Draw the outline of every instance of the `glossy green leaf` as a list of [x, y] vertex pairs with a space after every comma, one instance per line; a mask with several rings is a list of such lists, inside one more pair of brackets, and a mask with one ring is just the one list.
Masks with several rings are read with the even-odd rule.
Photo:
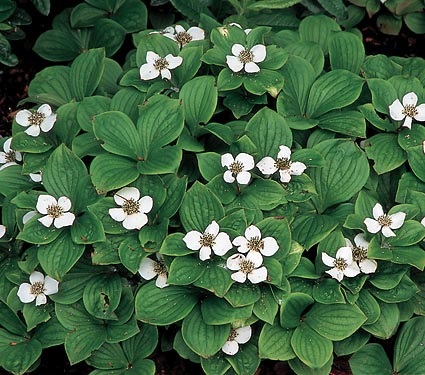
[[227, 357], [227, 359], [232, 366], [236, 373], [241, 374], [254, 375], [259, 367], [260, 363], [260, 359], [257, 353], [257, 346], [249, 342], [244, 345], [241, 345], [238, 351], [235, 355]]
[[361, 39], [353, 33], [347, 32], [338, 32], [331, 35], [329, 46], [329, 54], [332, 70], [339, 69], [344, 69], [357, 74], [360, 72], [360, 68], [365, 57], [365, 50]]
[[384, 303], [378, 300], [379, 307], [381, 311], [381, 314], [378, 320], [374, 323], [366, 325], [363, 325], [363, 329], [378, 338], [383, 339], [387, 339], [391, 337], [395, 332], [398, 327], [399, 323], [399, 317], [400, 315], [399, 310], [396, 304], [392, 304]]
[[393, 370], [390, 362], [383, 347], [379, 344], [375, 343], [371, 343], [366, 345], [353, 355], [349, 360], [350, 367], [354, 375], [368, 375], [372, 373], [380, 374], [385, 375], [393, 375]]
[[203, 272], [205, 267], [199, 259], [192, 256], [184, 256], [180, 257], [176, 257], [171, 263], [168, 274], [168, 283], [175, 285], [187, 285], [191, 284], [197, 280], [201, 276]]
[[259, 337], [258, 348], [260, 358], [265, 359], [284, 361], [294, 358], [296, 356], [291, 346], [291, 337], [293, 333], [293, 329], [283, 328], [275, 322], [273, 325], [269, 324], [264, 324]]
[[213, 296], [209, 296], [202, 301], [201, 308], [203, 318], [206, 324], [213, 325], [221, 325], [234, 322], [238, 320], [241, 320], [250, 318], [252, 314], [252, 305], [236, 308], [231, 305], [224, 299]]
[[119, 23], [111, 19], [102, 18], [96, 21], [93, 28], [91, 28], [92, 34], [91, 32], [89, 43], [89, 48], [105, 47], [106, 56], [109, 57], [113, 55], [118, 51], [125, 39], [126, 31]]
[[303, 41], [310, 41], [319, 44], [325, 54], [327, 54], [329, 46], [331, 35], [336, 31], [340, 31], [339, 25], [332, 19], [326, 16], [322, 15], [317, 15], [315, 16], [310, 16], [303, 19], [300, 24], [299, 29], [300, 39]]
[[304, 293], [297, 292], [293, 292], [284, 296], [281, 303], [280, 314], [280, 324], [282, 328], [287, 329], [292, 328], [296, 328], [300, 323], [301, 316], [304, 311], [309, 306], [314, 302], [313, 298], [309, 295]]

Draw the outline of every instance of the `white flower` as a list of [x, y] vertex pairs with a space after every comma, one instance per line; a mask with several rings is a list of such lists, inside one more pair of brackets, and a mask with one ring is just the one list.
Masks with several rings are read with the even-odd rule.
[[[235, 22], [231, 22], [233, 23], [229, 23], [229, 26], [235, 26], [241, 29], [242, 29], [242, 26], [239, 24]], [[245, 34], [247, 35], [253, 30], [249, 28], [248, 29], [244, 29]]]
[[56, 120], [57, 114], [53, 113], [51, 107], [47, 104], [43, 104], [34, 112], [25, 109], [18, 112], [16, 116], [16, 121], [20, 126], [29, 127], [24, 132], [34, 137], [38, 136], [40, 133], [40, 131], [47, 132], [51, 130]]
[[376, 233], [382, 230], [382, 234], [386, 237], [393, 237], [397, 235], [391, 230], [400, 228], [403, 224], [406, 216], [406, 214], [402, 212], [398, 212], [392, 215], [386, 214], [384, 212], [381, 204], [376, 203], [373, 209], [373, 215], [374, 219], [368, 218], [365, 219], [364, 222], [367, 228], [370, 233]]
[[167, 273], [167, 268], [164, 260], [161, 254], [157, 253], [157, 261], [151, 259], [146, 256], [141, 262], [138, 271], [142, 278], [146, 280], [150, 280], [157, 276], [156, 285], [157, 287], [162, 288], [168, 286], [167, 281], [168, 278]]
[[263, 260], [263, 256], [271, 256], [277, 252], [279, 248], [277, 241], [272, 237], [261, 238], [261, 233], [259, 229], [254, 225], [250, 225], [245, 231], [245, 236], [240, 236], [236, 237], [233, 241], [233, 245], [238, 246], [238, 251], [241, 253], [246, 253], [250, 254], [250, 259], [254, 259], [262, 265]]
[[244, 69], [248, 73], [256, 73], [260, 71], [259, 65], [255, 64], [264, 61], [266, 57], [266, 48], [264, 45], [258, 44], [254, 46], [248, 50], [240, 44], [234, 44], [231, 49], [233, 55], [227, 55], [226, 60], [228, 67], [234, 72], [239, 72]]
[[18, 164], [15, 162], [18, 161], [22, 161], [22, 155], [20, 152], [14, 151], [11, 147], [12, 138], [10, 138], [5, 141], [3, 145], [3, 150], [5, 151], [0, 151], [0, 164], [4, 164], [0, 166], [0, 170], [4, 169], [9, 166]]
[[260, 267], [262, 263], [258, 261], [258, 257], [253, 257], [252, 253], [248, 253], [246, 257], [241, 254], [234, 254], [228, 258], [226, 264], [227, 268], [233, 271], [237, 271], [230, 276], [235, 281], [242, 283], [244, 283], [248, 277], [249, 282], [250, 281], [254, 284], [256, 284], [266, 280], [267, 278], [267, 270], [265, 266]]
[[425, 226], [425, 216], [421, 221], [420, 223], [424, 226]]
[[322, 253], [322, 260], [324, 264], [333, 268], [329, 270], [324, 271], [340, 282], [344, 276], [353, 277], [359, 274], [360, 272], [359, 266], [353, 260], [352, 250], [351, 247], [342, 247], [338, 249], [335, 259], [332, 257], [325, 253]]
[[22, 221], [24, 225], [25, 224], [32, 218], [38, 214], [38, 212], [34, 210], [28, 212], [22, 217]]
[[53, 196], [47, 195], [40, 195], [37, 201], [36, 208], [39, 213], [46, 215], [37, 220], [45, 226], [49, 228], [53, 222], [55, 228], [60, 228], [72, 225], [75, 219], [75, 215], [69, 211], [72, 205], [70, 199], [62, 195], [57, 201]]
[[244, 344], [250, 340], [252, 334], [252, 330], [250, 326], [244, 326], [236, 329], [232, 327], [228, 338], [222, 348], [223, 352], [229, 355], [234, 355], [238, 352], [239, 348], [239, 344]]
[[205, 34], [204, 30], [198, 27], [191, 27], [186, 31], [181, 25], [177, 25], [174, 27], [168, 27], [164, 30], [163, 35], [177, 42], [181, 48], [188, 43], [192, 41], [201, 40], [205, 39]]
[[248, 184], [252, 175], [248, 171], [254, 168], [255, 163], [253, 158], [251, 155], [244, 153], [240, 153], [234, 158], [229, 152], [221, 156], [221, 166], [229, 168], [225, 172], [223, 176], [225, 182], [229, 183], [233, 183], [235, 180], [235, 176], [238, 183], [241, 184]]
[[413, 91], [403, 96], [402, 103], [397, 99], [389, 106], [389, 110], [391, 118], [397, 121], [405, 119], [402, 126], [411, 129], [412, 120], [413, 118], [418, 121], [425, 121], [425, 104], [421, 104], [418, 106], [416, 106], [418, 99], [417, 95]]
[[288, 183], [291, 179], [291, 175], [301, 175], [306, 168], [305, 164], [301, 162], [292, 162], [290, 159], [291, 155], [291, 151], [289, 147], [282, 145], [279, 147], [280, 151], [278, 152], [276, 160], [268, 156], [263, 158], [256, 166], [263, 174], [267, 176], [271, 175], [277, 171], [279, 171], [280, 177], [280, 181], [284, 183]]
[[22, 303], [28, 303], [32, 302], [36, 299], [36, 306], [46, 304], [47, 300], [47, 295], [57, 294], [58, 290], [58, 281], [48, 276], [44, 277], [44, 275], [37, 271], [31, 273], [29, 279], [31, 284], [27, 283], [22, 283], [19, 287], [17, 294]]
[[42, 173], [41, 171], [37, 173], [29, 173], [30, 179], [34, 182], [43, 184], [42, 183]]
[[114, 201], [122, 208], [113, 208], [109, 209], [109, 215], [115, 220], [123, 223], [123, 227], [127, 229], [141, 229], [148, 221], [147, 213], [151, 212], [153, 205], [153, 199], [149, 196], [144, 196], [140, 199], [140, 193], [138, 189], [134, 187], [124, 187], [114, 194]]
[[181, 65], [183, 60], [182, 57], [169, 54], [164, 57], [159, 56], [159, 55], [152, 51], [148, 51], [146, 55], [146, 63], [140, 67], [140, 76], [142, 80], [150, 80], [155, 78], [161, 75], [161, 78], [169, 80], [171, 79], [171, 74], [170, 69], [173, 69]]
[[383, 5], [387, 0], [380, 0]]
[[216, 221], [212, 221], [207, 227], [203, 233], [194, 230], [189, 232], [184, 236], [183, 240], [188, 248], [191, 250], [198, 251], [199, 249], [199, 258], [203, 261], [211, 258], [212, 251], [213, 253], [219, 256], [223, 256], [233, 247], [228, 234], [224, 232], [219, 232], [219, 226]]
[[354, 238], [355, 247], [349, 239], [345, 238], [346, 246], [351, 248], [353, 257], [353, 261], [357, 262], [358, 265], [361, 271], [366, 274], [375, 273], [377, 266], [377, 261], [367, 258], [369, 242], [365, 240], [363, 234], [357, 234]]
[[6, 231], [6, 229], [7, 229], [5, 225], [0, 225], [0, 238], [1, 238], [5, 235]]

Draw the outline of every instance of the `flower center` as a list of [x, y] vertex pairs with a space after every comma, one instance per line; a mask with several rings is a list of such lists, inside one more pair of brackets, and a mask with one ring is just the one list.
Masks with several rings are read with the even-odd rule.
[[383, 215], [379, 217], [378, 216], [377, 222], [382, 226], [390, 226], [392, 223], [392, 221], [389, 215]]
[[37, 296], [43, 294], [44, 290], [44, 283], [40, 282], [35, 282], [35, 283], [31, 285], [30, 289], [30, 293]]
[[253, 262], [249, 260], [241, 260], [239, 265], [240, 269], [243, 273], [248, 274], [252, 272], [255, 268], [255, 266]]
[[245, 64], [253, 61], [253, 54], [252, 52], [248, 50], [241, 51], [238, 57], [241, 62]]
[[346, 269], [349, 266], [344, 258], [336, 258], [334, 262], [334, 267], [342, 271]]
[[35, 112], [30, 115], [28, 119], [29, 123], [32, 125], [40, 126], [43, 122], [45, 118], [45, 116], [44, 114], [39, 112]]
[[209, 233], [204, 233], [200, 239], [199, 242], [201, 246], [206, 247], [212, 247], [215, 243], [214, 239], [216, 238], [211, 234]]
[[367, 249], [366, 249], [362, 247], [354, 247], [352, 248], [353, 260], [356, 261], [361, 261], [367, 258]]
[[160, 260], [156, 262], [155, 263], [153, 268], [155, 273], [159, 275], [164, 275], [168, 272], [167, 271], [166, 265], [164, 260]]
[[177, 42], [178, 42], [181, 47], [188, 43], [192, 40], [192, 36], [188, 33], [186, 32], [178, 32], [175, 37]]
[[279, 169], [280, 170], [286, 170], [290, 169], [291, 163], [292, 162], [288, 159], [286, 158], [278, 158], [275, 162], [275, 167]]
[[5, 156], [6, 162], [16, 162], [16, 154], [14, 150], [10, 150], [9, 152], [5, 153]]
[[253, 237], [248, 241], [247, 246], [250, 251], [255, 251], [259, 252], [264, 249], [264, 244], [263, 240], [260, 239], [260, 237]]
[[49, 205], [47, 208], [47, 213], [48, 215], [53, 217], [54, 218], [58, 218], [63, 215], [63, 213], [64, 211], [62, 207], [58, 205]]
[[123, 211], [129, 215], [135, 214], [139, 212], [140, 205], [138, 201], [136, 201], [132, 198], [128, 199], [127, 199], [122, 206]]
[[237, 174], [241, 172], [242, 172], [244, 167], [242, 163], [238, 161], [236, 161], [231, 164], [230, 163], [229, 169], [232, 173]]
[[406, 105], [401, 113], [405, 115], [413, 118], [414, 116], [418, 115], [418, 112], [415, 106], [413, 105]]
[[155, 61], [154, 65], [155, 69], [160, 71], [167, 68], [169, 64], [167, 60], [164, 58], [161, 57]]
[[232, 341], [235, 340], [238, 335], [237, 331], [233, 328], [231, 328], [230, 331], [230, 333], [228, 337], [228, 341]]

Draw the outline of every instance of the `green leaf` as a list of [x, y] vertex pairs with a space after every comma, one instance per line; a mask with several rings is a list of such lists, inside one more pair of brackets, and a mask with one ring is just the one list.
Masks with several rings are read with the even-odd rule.
[[193, 186], [186, 193], [179, 211], [179, 213], [182, 224], [186, 231], [195, 230], [202, 232], [204, 232], [205, 228], [214, 220], [219, 221], [224, 215], [224, 210], [218, 198], [205, 186], [198, 182], [195, 182]]
[[[313, 82], [315, 78], [321, 74], [323, 70], [324, 66], [324, 53], [321, 47], [317, 44], [313, 42], [308, 42], [297, 40], [289, 45], [284, 47], [284, 51], [288, 53], [291, 57], [295, 56], [299, 57], [303, 59], [310, 64], [313, 69], [313, 77], [311, 77], [310, 71], [307, 76], [308, 78], [305, 85], [309, 88]], [[287, 75], [284, 73], [285, 83], [286, 81]], [[308, 66], [306, 69], [311, 70]], [[285, 69], [286, 63], [285, 66], [281, 69]]]
[[55, 315], [44, 324], [39, 326], [34, 334], [33, 339], [40, 341], [44, 349], [53, 346], [60, 345], [64, 344], [67, 331], [59, 322]]
[[195, 307], [189, 315], [183, 320], [182, 329], [182, 335], [185, 342], [189, 348], [202, 357], [207, 358], [215, 354], [224, 344], [229, 337], [230, 329], [230, 324], [218, 325], [207, 325], [204, 321], [200, 307]]
[[408, 155], [408, 161], [411, 168], [414, 173], [421, 181], [425, 181], [425, 166], [423, 162], [423, 158], [424, 154], [423, 150], [423, 146], [419, 145], [421, 146], [410, 147], [407, 151]]
[[372, 96], [372, 103], [377, 111], [385, 114], [389, 114], [389, 107], [394, 100], [397, 99], [397, 94], [395, 88], [387, 81], [383, 79], [377, 78], [367, 79], [367, 84], [371, 92]]
[[250, 305], [256, 303], [261, 297], [261, 293], [258, 285], [254, 284], [248, 284], [234, 283], [228, 291], [224, 297], [232, 306], [237, 307], [241, 307]]
[[363, 329], [378, 338], [383, 339], [387, 339], [391, 337], [395, 332], [399, 324], [399, 317], [400, 315], [399, 310], [396, 304], [392, 304], [384, 303], [378, 300], [379, 307], [381, 311], [381, 314], [378, 320], [374, 324], [363, 325]]
[[5, 328], [6, 328], [8, 332], [21, 336], [25, 336], [27, 331], [26, 327], [13, 310], [7, 305], [4, 302], [0, 301], [0, 311], [2, 318], [0, 325]]
[[116, 21], [125, 28], [128, 33], [136, 32], [146, 28], [147, 24], [147, 9], [144, 3], [137, 0], [126, 0], [112, 15], [112, 19]]
[[296, 356], [291, 346], [291, 339], [293, 332], [293, 330], [286, 328], [282, 328], [277, 322], [272, 325], [268, 324], [264, 324], [259, 337], [258, 348], [260, 358], [282, 361], [286, 361], [295, 357]]
[[[262, 286], [261, 289], [261, 296], [259, 300], [254, 304], [253, 312], [258, 318], [267, 323], [272, 324], [274, 321], [279, 308], [278, 302], [276, 299], [270, 286]], [[268, 273], [270, 270], [268, 267]]]
[[419, 12], [413, 12], [405, 15], [403, 18], [406, 25], [410, 30], [417, 34], [424, 34], [425, 32], [425, 18], [423, 13]]
[[202, 358], [201, 356], [201, 365], [206, 374], [223, 375], [227, 372], [231, 366], [230, 365], [221, 354], [222, 353], [219, 353], [214, 356], [212, 356], [208, 358]]
[[57, 62], [73, 60], [78, 54], [82, 52], [83, 47], [75, 37], [70, 37], [69, 33], [62, 30], [56, 30], [55, 29], [46, 31], [39, 36], [34, 45], [33, 50], [41, 57], [49, 61]]
[[352, 354], [358, 351], [366, 344], [367, 344], [370, 338], [370, 334], [362, 331], [358, 331], [346, 339], [340, 341], [334, 342], [334, 352], [338, 357], [346, 355]]
[[306, 115], [310, 118], [316, 118], [332, 110], [339, 109], [352, 104], [360, 95], [364, 81], [363, 79], [353, 73], [341, 69], [337, 69], [322, 75], [312, 84], [306, 108]]
[[[137, 319], [150, 324], [157, 325], [168, 325], [176, 322], [187, 316], [198, 302], [197, 292], [186, 287], [174, 286], [169, 286], [165, 288], [160, 288], [156, 287], [155, 282], [149, 282], [141, 287], [138, 291], [135, 298], [135, 313]], [[161, 306], [160, 310], [157, 306]]]
[[343, 111], [332, 111], [320, 116], [318, 126], [323, 129], [324, 129], [354, 137], [366, 138], [366, 122], [364, 117], [361, 112], [349, 110]]
[[39, 247], [37, 255], [43, 270], [52, 277], [57, 280], [61, 280], [66, 273], [71, 269], [83, 254], [85, 246], [80, 244], [74, 244], [68, 231], [63, 231], [54, 241], [48, 244], [42, 245]]
[[95, 157], [90, 166], [90, 172], [92, 179], [97, 191], [101, 193], [120, 188], [125, 186], [136, 180], [139, 176], [139, 172], [137, 170], [135, 162], [127, 158], [116, 155], [102, 154]]
[[73, 8], [70, 19], [70, 22], [73, 28], [89, 27], [93, 26], [95, 21], [100, 18], [108, 14], [105, 10], [97, 8], [85, 3], [81, 3]]
[[205, 289], [213, 293], [219, 297], [223, 297], [229, 290], [233, 283], [229, 271], [225, 267], [225, 263], [220, 259], [214, 259], [211, 261], [209, 261], [209, 267], [206, 268], [202, 275], [194, 284], [197, 287]]
[[82, 215], [76, 217], [76, 219], [71, 228], [71, 236], [74, 243], [79, 244], [92, 244], [92, 243], [105, 241], [105, 235], [102, 223], [94, 214], [89, 211], [85, 211]]
[[195, 127], [196, 125], [208, 123], [214, 113], [217, 105], [218, 93], [214, 77], [212, 76], [201, 76], [193, 79], [184, 84], [179, 93], [179, 97], [182, 102], [186, 121], [191, 128]]
[[366, 157], [362, 151], [351, 141], [342, 139], [336, 140], [329, 140], [318, 143], [313, 149], [321, 153], [327, 163], [326, 167], [320, 168], [310, 169], [310, 175], [316, 186], [318, 197], [313, 199], [318, 210], [321, 212], [332, 205], [343, 202], [349, 199], [363, 187], [369, 176], [369, 165]]
[[122, 289], [120, 277], [116, 274], [99, 274], [92, 278], [88, 281], [83, 293], [83, 302], [86, 309], [91, 315], [99, 319], [116, 319], [116, 315], [114, 313], [120, 302]]
[[280, 145], [291, 147], [292, 143], [292, 135], [291, 131], [283, 117], [279, 115], [274, 111], [266, 107], [265, 107], [259, 111], [251, 118], [246, 127], [246, 131], [249, 137], [257, 147], [260, 156], [276, 156], [279, 150]]
[[245, 88], [248, 92], [258, 96], [268, 93], [275, 99], [281, 90], [284, 84], [284, 80], [282, 76], [279, 72], [272, 70], [261, 68], [259, 72], [253, 74], [249, 74], [244, 77], [243, 84]]
[[395, 169], [402, 165], [406, 160], [406, 153], [399, 147], [398, 142], [397, 135], [393, 134], [377, 134], [368, 139], [365, 146], [365, 151], [369, 159], [374, 161], [373, 169], [379, 174], [386, 173]]
[[326, 304], [345, 303], [345, 299], [343, 294], [341, 290], [341, 285], [334, 280], [326, 278], [318, 281], [313, 287], [313, 298], [318, 302], [322, 304]]
[[236, 308], [224, 299], [213, 296], [208, 296], [202, 301], [201, 308], [203, 318], [206, 324], [213, 325], [221, 325], [234, 322], [238, 320], [241, 320], [250, 318], [252, 314], [252, 305]]
[[97, 87], [102, 76], [105, 64], [105, 50], [101, 48], [90, 50], [79, 55], [74, 61], [71, 66], [70, 73], [70, 84], [73, 95], [77, 101], [82, 101], [84, 97], [88, 97], [92, 95]]
[[28, 332], [36, 327], [41, 323], [47, 322], [51, 317], [49, 313], [49, 309], [44, 306], [36, 306], [33, 304], [24, 304], [22, 311], [27, 327]]
[[196, 155], [198, 161], [198, 165], [201, 175], [208, 181], [212, 180], [216, 176], [223, 173], [223, 168], [221, 165], [221, 155], [217, 153], [213, 152], [203, 152]]
[[291, 346], [298, 358], [308, 366], [312, 368], [321, 368], [326, 364], [331, 357], [333, 348], [332, 341], [320, 335], [306, 324], [302, 324], [296, 328], [291, 338]]
[[399, 284], [395, 287], [391, 289], [387, 290], [372, 289], [370, 290], [371, 294], [375, 296], [378, 299], [384, 302], [389, 303], [398, 303], [410, 300], [415, 294], [419, 292], [419, 288], [416, 285], [408, 276], [404, 275]]
[[390, 375], [394, 374], [391, 364], [389, 360], [383, 347], [379, 344], [375, 343], [371, 343], [366, 345], [354, 354], [349, 360], [350, 367], [354, 375], [369, 375], [372, 373], [386, 375]]
[[209, 16], [213, 16], [205, 4], [201, 2], [194, 0], [171, 0], [171, 4], [181, 13], [187, 17], [194, 20], [199, 21], [201, 13]]
[[381, 313], [379, 305], [375, 298], [371, 295], [369, 291], [364, 289], [359, 293], [359, 297], [356, 302], [358, 306], [366, 316], [367, 320], [364, 324], [372, 324], [376, 322], [379, 318]]
[[392, 259], [391, 259], [393, 263], [402, 264], [406, 264], [411, 265], [423, 271], [425, 267], [425, 251], [417, 246], [410, 246], [408, 247], [394, 247], [391, 249]]
[[331, 36], [335, 31], [340, 31], [339, 25], [332, 19], [324, 15], [308, 16], [302, 20], [299, 26], [299, 32], [301, 41], [310, 41], [319, 44], [325, 54], [327, 54]]
[[304, 293], [298, 292], [293, 292], [284, 296], [282, 299], [280, 311], [280, 326], [285, 329], [296, 328], [300, 323], [302, 313], [314, 302], [313, 298], [309, 295]]
[[177, 257], [171, 262], [168, 273], [168, 283], [176, 285], [188, 285], [194, 283], [202, 274], [205, 268], [202, 261], [192, 256], [183, 256]]
[[13, 136], [13, 149], [17, 151], [33, 153], [41, 153], [45, 152], [49, 150], [53, 147], [51, 143], [47, 141], [46, 137], [41, 134], [37, 137], [33, 137], [29, 135], [24, 132], [20, 132]]
[[[340, 341], [352, 335], [367, 319], [363, 313], [356, 305], [344, 304], [325, 305], [317, 303], [315, 303], [308, 312], [304, 322], [322, 336], [334, 341]], [[340, 323], [344, 320], [344, 324]]]
[[111, 19], [102, 18], [96, 21], [94, 27], [90, 29], [92, 31], [90, 36], [89, 43], [89, 48], [105, 47], [106, 56], [109, 57], [113, 55], [118, 51], [125, 39], [126, 31], [120, 24], [115, 21]]
[[408, 220], [403, 223], [403, 225], [396, 233], [396, 237], [389, 239], [388, 242], [391, 246], [408, 246], [416, 244], [420, 242], [425, 236], [425, 228], [420, 222], [413, 220]]
[[5, 168], [0, 171], [0, 178], [2, 182], [0, 186], [0, 194], [7, 196], [11, 194], [16, 194], [17, 191], [20, 191], [30, 189], [34, 184], [28, 176], [22, 175], [22, 166], [18, 165], [12, 165]]
[[160, 253], [164, 255], [173, 256], [182, 256], [194, 253], [193, 251], [188, 249], [185, 244], [183, 240], [184, 235], [181, 233], [174, 233], [167, 236], [163, 242], [161, 246]]
[[236, 373], [241, 374], [254, 375], [259, 367], [260, 363], [260, 359], [258, 356], [257, 349], [256, 345], [248, 342], [247, 344], [241, 346], [236, 354], [232, 356], [228, 356], [227, 359], [232, 366]]
[[256, 2], [249, 5], [248, 5], [247, 9], [256, 11], [260, 10], [269, 9], [283, 9], [288, 8], [292, 6], [301, 2], [301, 0], [290, 0], [283, 2], [279, 0], [261, 0], [263, 1]]
[[55, 228], [53, 224], [51, 227], [46, 227], [34, 218], [25, 224], [23, 230], [18, 234], [17, 238], [24, 241], [35, 244], [42, 245], [48, 244], [54, 241], [64, 230]]
[[365, 57], [365, 50], [361, 39], [353, 33], [347, 32], [339, 32], [331, 34], [329, 46], [329, 57], [332, 70], [340, 69], [344, 69], [356, 74], [359, 74], [361, 65], [362, 65]]

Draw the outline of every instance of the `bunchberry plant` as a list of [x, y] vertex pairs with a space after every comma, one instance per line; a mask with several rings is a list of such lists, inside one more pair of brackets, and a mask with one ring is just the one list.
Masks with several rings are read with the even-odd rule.
[[[286, 361], [296, 374], [329, 374], [335, 357], [348, 356], [353, 375], [374, 373], [425, 374], [424, 356], [425, 181], [423, 109], [425, 59], [366, 55], [359, 30], [343, 31], [337, 22], [324, 14], [298, 18], [292, 10], [278, 9], [277, 16], [261, 12], [274, 1], [228, 1], [238, 14], [232, 16], [204, 3], [171, 1], [181, 15], [167, 24], [147, 20], [147, 8], [140, 0], [88, 0], [58, 16], [50, 33], [41, 35], [34, 49], [52, 61], [69, 61], [69, 65], [50, 65], [35, 76], [12, 126], [12, 136], [0, 140], [0, 316], [0, 367], [19, 375], [36, 368], [43, 349], [62, 344], [72, 365], [84, 361], [93, 368], [92, 374], [155, 374], [155, 363], [150, 357], [155, 350], [175, 350], [180, 356], [199, 364], [206, 375], [254, 375], [264, 359]], [[67, 40], [73, 36], [61, 51], [48, 47], [47, 41]], [[383, 344], [394, 335], [394, 350], [391, 363]], [[126, 34], [132, 34], [130, 47], [123, 43]], [[112, 58], [119, 50], [125, 61]]]

